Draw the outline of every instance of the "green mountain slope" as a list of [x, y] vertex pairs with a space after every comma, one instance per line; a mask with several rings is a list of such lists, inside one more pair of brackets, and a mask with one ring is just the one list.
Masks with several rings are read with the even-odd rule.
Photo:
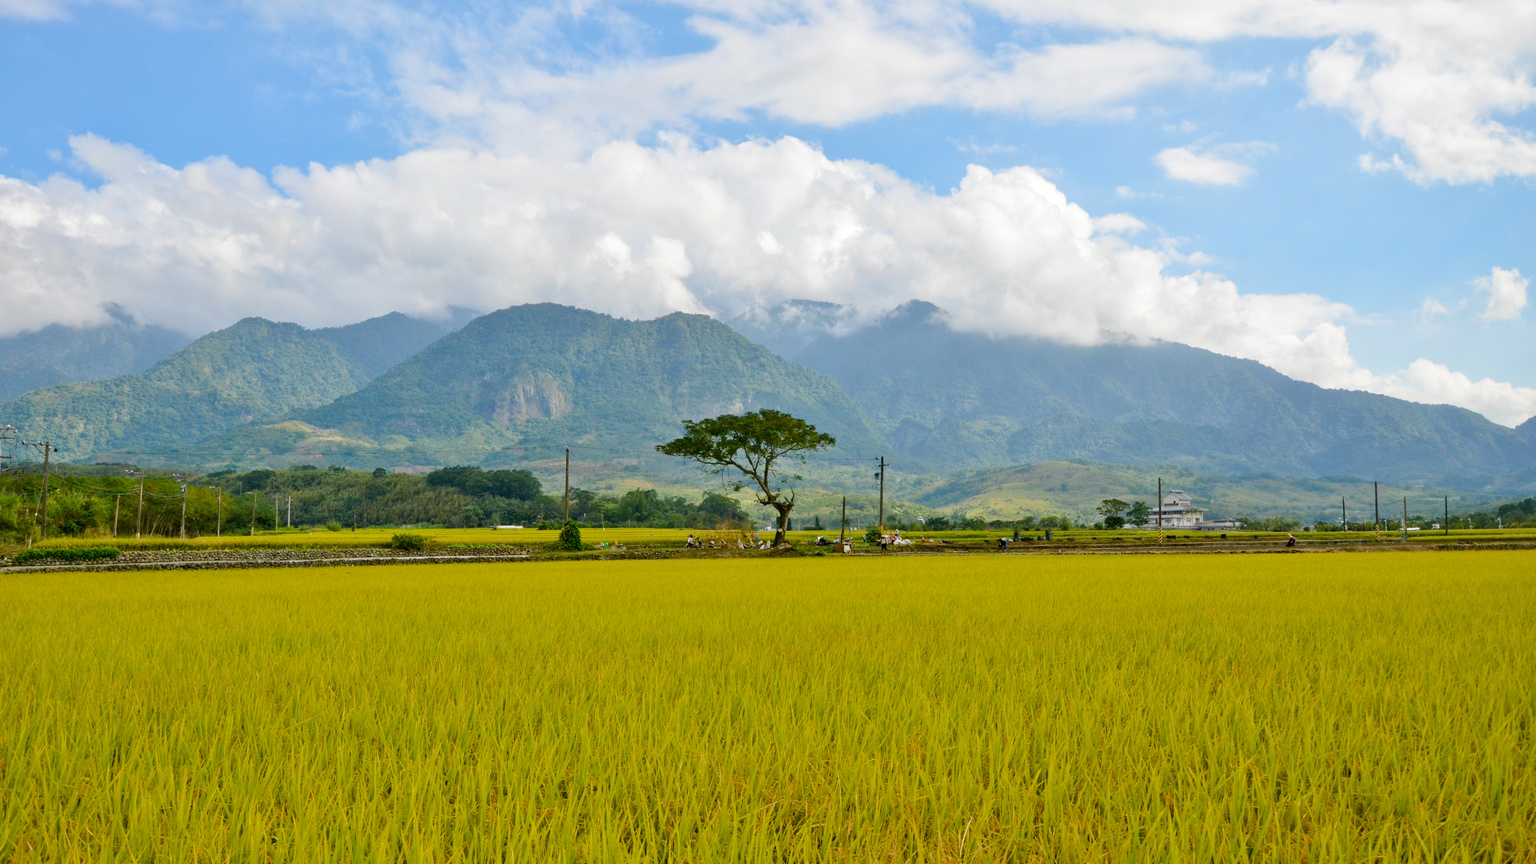
[[450, 309], [451, 317], [444, 321], [421, 320], [396, 312], [344, 326], [318, 329], [313, 332], [334, 342], [348, 359], [371, 380], [438, 339], [458, 329], [478, 314], [470, 310], [455, 307]]
[[0, 339], [0, 402], [29, 391], [65, 382], [100, 380], [144, 371], [155, 363], [187, 345], [192, 337], [164, 328], [139, 324], [119, 308], [110, 307], [111, 320], [98, 326], [79, 328], [54, 325]]
[[293, 410], [323, 404], [366, 384], [367, 378], [333, 341], [299, 326], [251, 318], [201, 338], [141, 374], [94, 382], [64, 384], [33, 391], [0, 405], [0, 421], [17, 426], [28, 439], [51, 439], [67, 459], [78, 461], [108, 451], [152, 450], [191, 443], [242, 423], [280, 416]]
[[651, 321], [628, 321], [564, 306], [541, 304], [509, 308], [481, 317], [396, 366], [364, 388], [323, 407], [295, 414], [295, 422], [238, 430], [216, 444], [255, 457], [294, 452], [328, 454], [328, 460], [366, 465], [435, 464], [547, 458], [572, 444], [574, 458], [656, 465], [653, 445], [678, 435], [681, 421], [771, 406], [804, 417], [840, 439], [835, 460], [877, 455], [879, 438], [856, 405], [829, 378], [788, 362], [706, 316], [675, 314]]
[[1172, 343], [1071, 346], [1025, 338], [999, 339], [951, 331], [937, 307], [914, 301], [861, 331], [805, 340], [795, 359], [836, 379], [857, 400], [902, 455], [933, 470], [1070, 459], [1137, 464], [1183, 464], [1228, 473], [1267, 471], [1303, 476], [1347, 474], [1417, 481], [1499, 476], [1536, 466], [1536, 433], [1506, 429], [1464, 409], [1420, 404], [1367, 393], [1325, 389], [1289, 378], [1260, 364]]

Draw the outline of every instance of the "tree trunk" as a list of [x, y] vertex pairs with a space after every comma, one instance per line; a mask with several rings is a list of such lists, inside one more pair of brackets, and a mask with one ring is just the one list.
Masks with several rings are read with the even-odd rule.
[[772, 506], [778, 511], [779, 519], [778, 524], [773, 545], [778, 546], [786, 543], [786, 533], [788, 529], [788, 522], [790, 513], [792, 509], [792, 503], [776, 503]]

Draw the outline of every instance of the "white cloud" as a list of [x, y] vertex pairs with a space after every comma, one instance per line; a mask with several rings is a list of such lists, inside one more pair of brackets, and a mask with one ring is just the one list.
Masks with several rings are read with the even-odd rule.
[[1425, 359], [1420, 359], [1413, 362], [1406, 371], [1376, 378], [1366, 389], [1412, 401], [1460, 406], [1482, 414], [1495, 422], [1510, 426], [1517, 425], [1536, 414], [1536, 389], [1515, 386], [1488, 378], [1473, 381], [1466, 375]]
[[1494, 266], [1490, 275], [1473, 281], [1485, 305], [1480, 317], [1486, 321], [1507, 321], [1519, 319], [1528, 301], [1527, 292], [1529, 280], [1522, 277], [1518, 269], [1508, 270]]
[[1197, 145], [1164, 149], [1157, 154], [1156, 161], [1170, 179], [1205, 185], [1240, 185], [1256, 171], [1248, 162], [1273, 150], [1273, 145], [1263, 142], [1246, 142], [1207, 146]]
[[996, 334], [1029, 334], [1093, 345], [1112, 333], [1177, 341], [1262, 362], [1303, 381], [1458, 403], [1506, 420], [1525, 410], [1528, 391], [1491, 381], [1470, 382], [1417, 364], [1401, 376], [1374, 376], [1352, 359], [1343, 324], [1351, 309], [1312, 294], [1254, 295], [1207, 271], [1171, 276], [1166, 267], [1196, 258], [1129, 242], [1141, 222], [1122, 213], [1093, 218], [1039, 172], [1023, 167], [995, 172], [973, 165], [957, 188], [939, 195], [868, 162], [834, 160], [796, 138], [701, 146], [672, 134], [656, 147], [615, 141], [578, 160], [561, 161], [437, 147], [355, 165], [278, 170], [270, 179], [219, 157], [172, 169], [129, 147], [90, 136], [72, 139], [73, 157], [101, 176], [95, 188], [59, 175], [36, 185], [0, 177], [0, 293], [6, 333], [54, 322], [98, 321], [103, 301], [119, 302], [147, 322], [202, 331], [254, 314], [321, 326], [396, 310], [426, 315], [453, 304], [485, 309], [550, 300], [637, 318], [681, 310], [727, 315], [788, 299], [828, 300], [877, 311], [917, 297], [950, 309], [957, 327]]

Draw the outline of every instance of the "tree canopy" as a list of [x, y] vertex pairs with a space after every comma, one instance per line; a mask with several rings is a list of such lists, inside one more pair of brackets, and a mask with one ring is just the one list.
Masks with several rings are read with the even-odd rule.
[[836, 445], [834, 437], [818, 432], [814, 425], [786, 413], [769, 409], [737, 415], [723, 415], [699, 421], [683, 421], [684, 435], [655, 448], [663, 454], [691, 459], [719, 473], [733, 468], [743, 476], [731, 485], [736, 491], [752, 485], [756, 501], [775, 510], [779, 516], [774, 545], [783, 543], [795, 500], [794, 490], [784, 486], [784, 481], [799, 477], [776, 472], [776, 464], [787, 458], [802, 459], [809, 453]]

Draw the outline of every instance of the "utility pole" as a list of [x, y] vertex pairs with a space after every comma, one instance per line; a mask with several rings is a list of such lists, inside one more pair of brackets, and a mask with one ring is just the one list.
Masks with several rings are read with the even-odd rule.
[[222, 537], [222, 502], [223, 490], [221, 485], [218, 491], [216, 526], [216, 537]]
[[1347, 508], [1347, 499], [1341, 496], [1341, 509], [1343, 530], [1348, 533]]
[[7, 425], [0, 425], [0, 471], [3, 471], [6, 460], [14, 458], [3, 454], [3, 445], [5, 441], [16, 440], [16, 436], [18, 432], [17, 428]]
[[886, 467], [885, 457], [880, 457], [879, 486], [879, 509], [878, 516], [879, 528], [882, 534], [884, 533], [884, 490]]
[[570, 449], [566, 445], [565, 450], [564, 491], [564, 517], [563, 522], [569, 522], [570, 484]]
[[180, 526], [179, 535], [182, 540], [186, 540], [186, 513], [189, 490], [189, 486], [184, 480], [181, 484], [181, 491], [183, 496], [181, 512]]
[[113, 537], [117, 539], [118, 533], [120, 505], [121, 493], [114, 496], [114, 523]]
[[[43, 480], [41, 504], [42, 514], [41, 539], [46, 541], [48, 534], [50, 459], [52, 451], [51, 442], [40, 442], [44, 457], [43, 468]], [[32, 446], [38, 446], [35, 442]]]
[[1375, 539], [1380, 540], [1381, 522], [1379, 502], [1379, 481], [1373, 481], [1374, 496], [1375, 526]]
[[286, 520], [287, 526], [290, 530], [292, 527], [292, 498], [291, 494], [287, 498], [287, 513]]
[[138, 493], [138, 499], [136, 521], [135, 539], [138, 540], [142, 537], [145, 476], [143, 469], [139, 469], [140, 481]]
[[1444, 533], [1447, 537], [1450, 532], [1449, 514], [1448, 507], [1448, 494], [1444, 498]]
[[280, 530], [281, 526], [280, 522], [281, 516], [281, 502], [280, 493], [274, 489], [274, 531]]
[[258, 491], [253, 490], [253, 506], [250, 524], [250, 536], [254, 537], [257, 517], [257, 513], [261, 496]]
[[1158, 478], [1157, 511], [1158, 539], [1161, 544], [1163, 538], [1163, 500], [1162, 481], [1160, 477]]
[[1405, 543], [1408, 539], [1408, 514], [1407, 501], [1406, 496], [1402, 499], [1403, 505], [1402, 536]]
[[837, 529], [837, 544], [840, 546], [848, 541], [848, 495], [843, 495], [843, 526]]

